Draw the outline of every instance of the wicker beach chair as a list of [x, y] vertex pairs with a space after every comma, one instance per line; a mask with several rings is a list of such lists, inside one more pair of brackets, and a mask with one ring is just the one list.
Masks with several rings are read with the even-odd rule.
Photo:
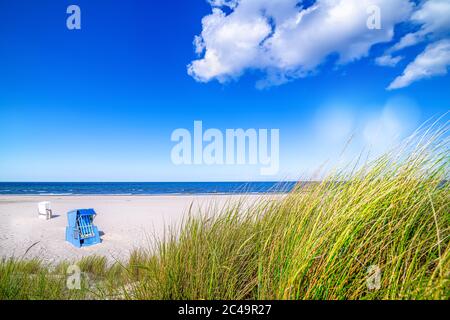
[[42, 202], [39, 202], [38, 205], [38, 217], [39, 219], [48, 220], [52, 218], [52, 213], [51, 206], [50, 202], [46, 201]]
[[75, 246], [79, 248], [84, 246], [88, 246], [100, 243], [100, 238], [98, 229], [93, 223], [94, 217], [96, 216], [96, 212], [92, 209], [79, 209], [68, 212], [68, 225], [66, 228], [66, 241], [70, 242]]

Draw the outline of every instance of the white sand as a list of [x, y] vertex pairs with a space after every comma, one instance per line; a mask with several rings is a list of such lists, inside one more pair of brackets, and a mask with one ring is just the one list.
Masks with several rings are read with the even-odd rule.
[[[195, 195], [189, 196], [178, 195], [174, 196], [0, 196], [0, 257], [38, 257], [53, 264], [65, 259], [77, 260], [84, 256], [95, 254], [106, 256], [111, 261], [116, 259], [125, 260], [134, 247], [149, 246], [154, 240], [154, 236], [161, 237], [168, 226], [178, 226], [192, 203], [195, 212], [199, 212], [198, 208], [204, 208], [212, 204], [222, 206], [229, 201], [235, 202], [243, 196], [205, 195]], [[67, 224], [67, 211], [81, 208], [94, 208], [97, 213], [94, 223], [98, 226], [101, 234], [102, 243], [89, 247], [77, 248], [65, 241], [65, 228]], [[54, 218], [50, 220], [39, 220], [37, 213], [37, 204], [41, 201], [51, 201]], [[253, 195], [245, 197], [249, 203], [261, 196]], [[26, 254], [27, 249], [36, 243]]]

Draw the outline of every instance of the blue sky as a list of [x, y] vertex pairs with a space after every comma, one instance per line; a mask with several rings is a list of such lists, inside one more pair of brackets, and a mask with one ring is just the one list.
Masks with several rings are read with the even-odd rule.
[[[409, 18], [413, 12], [405, 13], [406, 17], [391, 17], [395, 32], [391, 40], [370, 45], [368, 51], [350, 61], [340, 62], [348, 47], [345, 36], [334, 53], [312, 47], [288, 68], [282, 63], [269, 66], [259, 46], [256, 56], [249, 56], [247, 51], [230, 60], [227, 52], [234, 52], [235, 38], [231, 32], [231, 42], [220, 42], [220, 34], [203, 34], [202, 19], [221, 9], [225, 18], [236, 13], [235, 23], [252, 23], [254, 16], [238, 12], [239, 5], [213, 6], [205, 0], [179, 1], [103, 1], [99, 0], [43, 1], [6, 0], [0, 2], [0, 181], [191, 181], [272, 180], [312, 176], [314, 172], [325, 160], [336, 159], [351, 134], [356, 136], [354, 145], [348, 153], [350, 159], [363, 147], [382, 151], [397, 138], [404, 137], [425, 120], [441, 115], [449, 110], [450, 92], [450, 75], [442, 74], [412, 81], [408, 85], [390, 90], [385, 89], [434, 43], [440, 44], [448, 39], [448, 33], [433, 32], [415, 43], [400, 49], [401, 60], [394, 66], [379, 66], [376, 57], [395, 55], [393, 47], [407, 34], [415, 34], [423, 25]], [[258, 166], [223, 166], [217, 165], [177, 166], [172, 163], [170, 153], [174, 144], [169, 137], [176, 128], [192, 129], [194, 120], [201, 120], [206, 128], [276, 128], [280, 130], [280, 171], [275, 177], [260, 176]], [[68, 30], [66, 26], [66, 7], [76, 3], [81, 9], [81, 30]], [[372, 137], [373, 128], [385, 125], [383, 121], [393, 124], [379, 137]], [[204, 57], [207, 50], [219, 54], [219, 68]], [[202, 35], [203, 42], [195, 53], [194, 37]], [[318, 64], [309, 64], [311, 58], [324, 55]], [[194, 71], [188, 72], [188, 65], [196, 65]], [[221, 26], [229, 27], [226, 20], [220, 20]], [[415, 12], [423, 4], [416, 1]], [[273, 73], [283, 81], [273, 81]], [[259, 87], [262, 79], [265, 84], [264, 88]], [[203, 61], [200, 66], [193, 61]]]

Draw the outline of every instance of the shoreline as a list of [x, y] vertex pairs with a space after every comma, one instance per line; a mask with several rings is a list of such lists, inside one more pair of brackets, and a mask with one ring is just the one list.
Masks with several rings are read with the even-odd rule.
[[275, 192], [256, 192], [220, 193], [165, 193], [143, 194], [112, 194], [108, 193], [104, 194], [74, 194], [70, 193], [64, 194], [0, 194], [0, 198], [5, 197], [47, 197], [69, 197], [74, 196], [78, 197], [89, 196], [97, 197], [106, 196], [116, 197], [125, 196], [135, 196], [150, 197], [155, 196], [159, 197], [166, 196], [230, 196], [263, 195], [282, 195], [287, 194], [291, 191], [282, 192], [279, 191]]

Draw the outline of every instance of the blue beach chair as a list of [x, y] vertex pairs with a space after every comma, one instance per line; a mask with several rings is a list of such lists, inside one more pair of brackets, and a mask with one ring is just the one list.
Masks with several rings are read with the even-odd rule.
[[98, 229], [93, 223], [94, 218], [96, 214], [93, 209], [77, 209], [67, 213], [68, 219], [68, 225], [66, 228], [66, 240], [74, 245], [74, 246], [79, 248], [84, 246], [88, 246], [100, 243], [100, 238]]

